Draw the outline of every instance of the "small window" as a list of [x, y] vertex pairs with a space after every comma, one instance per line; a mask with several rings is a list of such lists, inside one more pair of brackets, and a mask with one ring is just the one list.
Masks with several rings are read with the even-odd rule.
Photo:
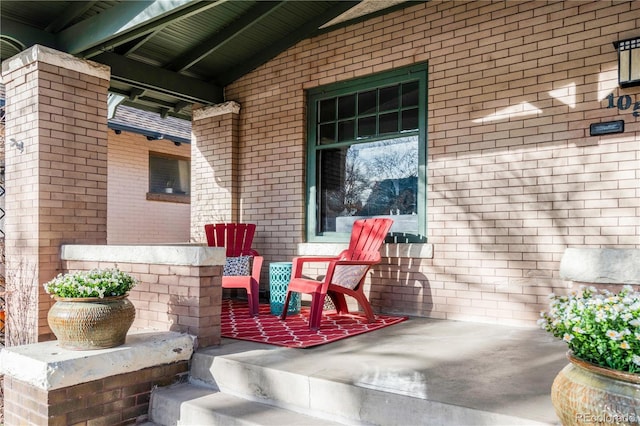
[[154, 193], [190, 195], [190, 160], [178, 157], [174, 157], [156, 153], [149, 153], [149, 192]]

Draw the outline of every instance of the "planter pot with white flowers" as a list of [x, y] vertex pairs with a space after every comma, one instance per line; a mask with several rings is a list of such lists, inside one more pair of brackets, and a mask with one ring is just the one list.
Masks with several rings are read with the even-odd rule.
[[625, 285], [619, 293], [584, 286], [580, 292], [574, 292], [566, 296], [551, 295], [549, 312], [543, 312], [539, 323], [541, 327], [567, 343], [569, 363], [557, 376], [552, 386], [551, 395], [556, 412], [564, 426], [589, 424], [608, 425], [640, 425], [640, 293]]
[[57, 301], [48, 312], [48, 324], [58, 340], [60, 347], [75, 350], [87, 350], [109, 348], [125, 344], [126, 335], [135, 318], [135, 307], [127, 298], [129, 291], [137, 284], [137, 280], [129, 274], [114, 268], [109, 269], [98, 269], [61, 274], [44, 285], [45, 291]]

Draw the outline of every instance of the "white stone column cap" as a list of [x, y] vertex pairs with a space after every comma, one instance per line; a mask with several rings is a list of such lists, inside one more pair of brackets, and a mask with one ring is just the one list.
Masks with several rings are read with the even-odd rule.
[[84, 59], [44, 46], [37, 44], [2, 62], [2, 72], [4, 73], [13, 71], [35, 62], [41, 62], [93, 76], [101, 79], [110, 80], [110, 67], [107, 65]]
[[71, 244], [61, 246], [61, 260], [104, 262], [139, 263], [196, 266], [205, 266], [224, 265], [226, 257], [224, 248], [218, 247], [209, 247], [205, 245], [185, 243], [186, 244], [110, 245], [77, 245]]
[[239, 114], [241, 108], [240, 104], [234, 101], [229, 101], [223, 103], [204, 107], [192, 110], [192, 120], [194, 121], [226, 114], [230, 113]]

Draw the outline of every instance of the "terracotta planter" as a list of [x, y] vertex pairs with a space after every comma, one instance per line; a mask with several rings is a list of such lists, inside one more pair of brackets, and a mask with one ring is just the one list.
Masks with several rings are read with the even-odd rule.
[[115, 347], [125, 343], [126, 335], [135, 318], [135, 306], [124, 296], [97, 298], [56, 298], [56, 302], [48, 312], [48, 322], [51, 329], [57, 338], [61, 348], [76, 350], [89, 350]]
[[557, 414], [564, 426], [593, 424], [602, 425], [640, 425], [640, 374], [627, 373], [597, 366], [579, 359], [569, 353], [568, 357], [570, 362], [556, 377], [552, 386], [551, 397]]

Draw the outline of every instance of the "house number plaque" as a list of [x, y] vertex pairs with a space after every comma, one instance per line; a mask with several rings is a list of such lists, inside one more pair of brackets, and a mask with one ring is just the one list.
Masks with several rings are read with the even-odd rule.
[[600, 123], [592, 123], [590, 126], [590, 136], [602, 135], [620, 133], [624, 132], [624, 120], [617, 120], [615, 121], [606, 122]]

